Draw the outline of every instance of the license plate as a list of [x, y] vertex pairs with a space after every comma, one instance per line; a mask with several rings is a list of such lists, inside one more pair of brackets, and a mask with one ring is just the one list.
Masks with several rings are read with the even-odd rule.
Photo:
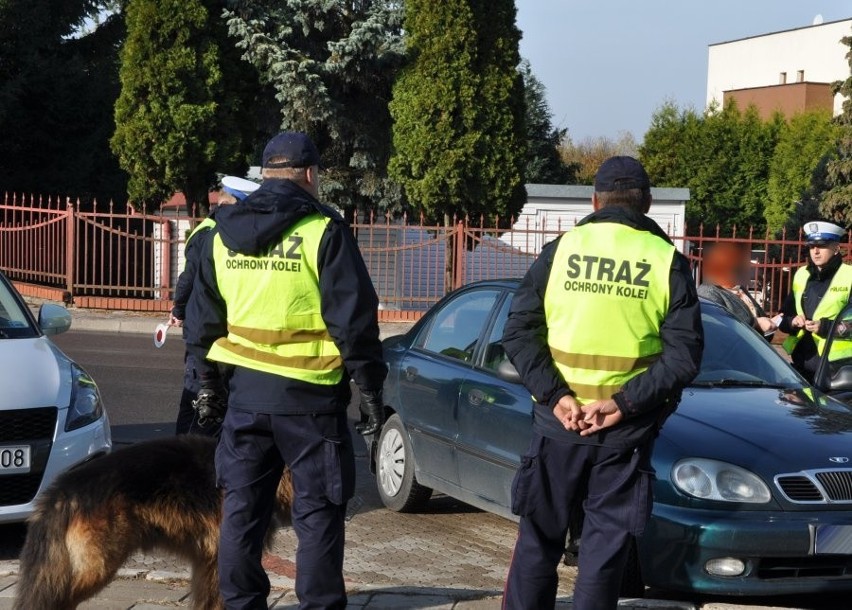
[[30, 446], [26, 445], [20, 446], [0, 446], [0, 474], [12, 474], [29, 473], [31, 466], [31, 451]]
[[852, 526], [848, 525], [834, 525], [826, 524], [816, 526], [815, 533], [815, 546], [814, 550], [816, 554], [843, 554], [847, 555], [852, 554]]

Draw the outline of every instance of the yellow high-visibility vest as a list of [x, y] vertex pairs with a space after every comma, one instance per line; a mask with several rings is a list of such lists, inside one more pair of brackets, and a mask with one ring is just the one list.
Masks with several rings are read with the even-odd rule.
[[646, 369], [663, 352], [659, 330], [669, 309], [671, 267], [675, 251], [674, 246], [653, 234], [616, 223], [589, 223], [578, 227], [562, 236], [557, 247], [544, 298], [549, 344], [556, 366], [581, 403], [610, 398], [630, 379]]
[[185, 243], [185, 247], [189, 244], [190, 240], [197, 234], [203, 230], [215, 228], [216, 224], [214, 219], [208, 216], [203, 219], [190, 233], [187, 237]]
[[[841, 311], [848, 302], [852, 285], [852, 266], [842, 263], [833, 276], [828, 288], [813, 314], [812, 319], [819, 320], [823, 318], [834, 319]], [[794, 275], [792, 288], [797, 315], [804, 315], [801, 300], [810, 275], [807, 267], [800, 267]], [[852, 357], [852, 341], [844, 340], [837, 340], [838, 345], [832, 347], [830, 360]], [[805, 329], [800, 329], [797, 333], [789, 335], [782, 344], [787, 354], [792, 354], [796, 346], [805, 333]], [[827, 338], [812, 334], [819, 355], [823, 354]], [[849, 345], [840, 345], [841, 342]]]
[[208, 353], [209, 359], [322, 385], [332, 385], [340, 382], [343, 375], [343, 360], [322, 318], [317, 264], [319, 245], [330, 218], [315, 213], [302, 219], [287, 230], [278, 243], [263, 255], [250, 256], [228, 251], [218, 233], [214, 238], [213, 255], [219, 290], [227, 305], [228, 335], [217, 340]]

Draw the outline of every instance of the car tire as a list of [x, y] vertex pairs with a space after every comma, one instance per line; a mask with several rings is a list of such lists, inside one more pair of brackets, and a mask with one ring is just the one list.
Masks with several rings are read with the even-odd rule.
[[619, 597], [630, 598], [643, 598], [645, 593], [645, 585], [642, 576], [640, 566], [636, 539], [634, 537], [629, 544], [628, 556], [623, 573], [621, 585], [619, 593]]
[[419, 484], [415, 477], [415, 460], [406, 431], [398, 415], [394, 414], [384, 424], [379, 440], [376, 458], [376, 480], [378, 492], [384, 505], [391, 510], [398, 512], [414, 512], [424, 506], [431, 496], [432, 490]]

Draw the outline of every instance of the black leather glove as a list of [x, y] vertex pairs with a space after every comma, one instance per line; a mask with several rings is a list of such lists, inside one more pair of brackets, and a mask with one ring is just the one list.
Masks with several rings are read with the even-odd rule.
[[354, 426], [356, 430], [360, 435], [369, 435], [379, 433], [385, 420], [385, 414], [383, 401], [382, 390], [376, 391], [361, 391], [361, 401], [360, 408], [362, 415], [362, 421]]
[[210, 426], [220, 425], [224, 418], [227, 407], [227, 398], [226, 393], [220, 381], [202, 381], [200, 389], [192, 405], [198, 416], [198, 425], [202, 428], [206, 428]]

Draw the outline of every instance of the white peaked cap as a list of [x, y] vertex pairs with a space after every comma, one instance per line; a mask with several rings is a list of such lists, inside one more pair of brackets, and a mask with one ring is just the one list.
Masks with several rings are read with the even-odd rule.
[[818, 241], [842, 241], [846, 236], [846, 231], [841, 227], [832, 223], [821, 221], [811, 221], [804, 224], [804, 230], [807, 241], [811, 242]]
[[243, 200], [251, 193], [258, 189], [260, 185], [256, 182], [235, 176], [224, 176], [221, 181], [222, 189], [239, 200]]

